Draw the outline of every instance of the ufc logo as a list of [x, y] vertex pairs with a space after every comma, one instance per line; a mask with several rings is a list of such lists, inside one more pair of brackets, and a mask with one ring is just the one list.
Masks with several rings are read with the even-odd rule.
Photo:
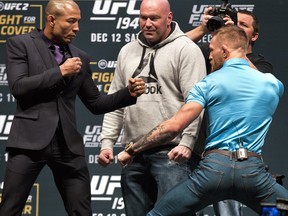
[[127, 14], [132, 15], [139, 15], [139, 10], [136, 10], [135, 8], [137, 0], [124, 1], [120, 2], [119, 1], [115, 2], [112, 1], [114, 0], [95, 0], [94, 6], [92, 12], [93, 14], [98, 15], [105, 15], [107, 14], [114, 15], [118, 14], [119, 10], [119, 9], [123, 8], [126, 9]]
[[121, 188], [120, 182], [121, 178], [121, 176], [117, 175], [110, 175], [112, 176], [106, 175], [100, 176], [96, 175], [98, 176], [93, 176], [91, 182], [91, 194], [94, 195], [113, 195], [115, 191], [115, 189], [120, 188]]

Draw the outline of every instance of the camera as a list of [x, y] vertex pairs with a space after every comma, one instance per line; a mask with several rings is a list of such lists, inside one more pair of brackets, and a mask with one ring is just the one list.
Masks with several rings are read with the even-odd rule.
[[219, 7], [215, 7], [207, 14], [214, 16], [207, 21], [207, 27], [210, 32], [212, 32], [225, 25], [223, 18], [227, 15], [231, 18], [235, 25], [237, 25], [237, 12], [236, 10], [232, 8], [231, 4], [228, 3], [228, 0], [222, 0], [223, 2], [223, 4]]

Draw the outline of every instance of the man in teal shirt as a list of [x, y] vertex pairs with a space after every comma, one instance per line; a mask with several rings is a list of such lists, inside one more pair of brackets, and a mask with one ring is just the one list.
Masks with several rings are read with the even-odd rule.
[[[157, 146], [162, 142], [171, 140], [199, 115], [205, 109], [208, 120], [208, 135], [202, 159], [197, 169], [184, 181], [165, 194], [147, 215], [169, 216], [186, 215], [200, 210], [211, 204], [221, 200], [232, 199], [239, 201], [260, 214], [262, 202], [275, 203], [277, 198], [288, 199], [288, 191], [274, 180], [271, 174], [265, 170], [265, 165], [262, 160], [261, 150], [273, 116], [284, 90], [283, 84], [271, 74], [264, 74], [251, 68], [246, 58], [246, 54], [248, 41], [245, 32], [237, 26], [226, 26], [217, 30], [210, 43], [210, 61], [213, 73], [210, 74], [192, 88], [184, 106], [170, 119], [160, 124], [145, 136], [118, 155], [119, 162], [124, 166], [134, 158], [126, 152], [134, 151], [134, 155], [146, 149]], [[168, 154], [170, 160], [174, 160], [179, 155]]]

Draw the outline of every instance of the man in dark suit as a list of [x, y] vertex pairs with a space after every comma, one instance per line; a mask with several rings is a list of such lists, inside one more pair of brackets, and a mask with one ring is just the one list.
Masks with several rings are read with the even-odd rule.
[[[46, 9], [46, 25], [44, 30], [36, 29], [30, 33], [23, 35], [12, 37], [7, 40], [7, 70], [9, 86], [12, 93], [17, 101], [17, 107], [9, 137], [7, 147], [9, 154], [4, 182], [4, 187], [0, 209], [0, 215], [10, 216], [20, 215], [30, 191], [37, 177], [44, 166], [48, 165], [53, 173], [55, 182], [63, 200], [68, 216], [78, 215], [85, 216], [91, 215], [90, 178], [84, 155], [84, 147], [82, 137], [76, 129], [75, 102], [77, 95], [89, 110], [95, 114], [101, 114], [136, 103], [136, 98], [144, 92], [145, 84], [142, 79], [129, 79], [128, 87], [110, 95], [100, 94], [91, 77], [91, 70], [89, 64], [89, 58], [87, 54], [70, 43], [79, 30], [80, 10], [77, 4], [72, 0], [49, 0]], [[63, 61], [58, 63], [53, 54], [62, 55]], [[62, 47], [62, 53], [57, 51], [56, 45]], [[51, 47], [53, 52], [49, 51]]]

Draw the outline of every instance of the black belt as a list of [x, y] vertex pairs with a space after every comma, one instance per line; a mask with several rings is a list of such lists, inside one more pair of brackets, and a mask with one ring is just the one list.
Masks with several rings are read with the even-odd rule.
[[[203, 152], [202, 157], [203, 158], [209, 154], [214, 153], [216, 153], [227, 156], [228, 157], [231, 159], [236, 159], [237, 161], [237, 156], [236, 151], [232, 151], [216, 149], [211, 149], [213, 150], [210, 150]], [[261, 155], [254, 152], [252, 152], [248, 151], [247, 154], [248, 157], [256, 157], [260, 159], [262, 159], [262, 156]]]

